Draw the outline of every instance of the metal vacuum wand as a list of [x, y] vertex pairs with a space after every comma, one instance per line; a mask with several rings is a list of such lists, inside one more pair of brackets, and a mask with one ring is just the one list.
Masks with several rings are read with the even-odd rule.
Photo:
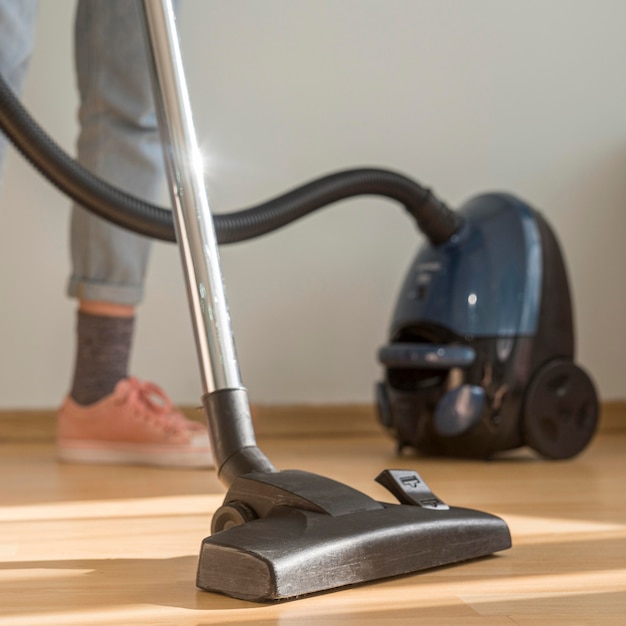
[[377, 479], [400, 503], [385, 504], [336, 481], [296, 469], [278, 472], [256, 445], [246, 390], [242, 387], [219, 264], [216, 236], [207, 200], [175, 26], [171, 0], [143, 0], [143, 5], [149, 40], [157, 106], [162, 133], [175, 216], [175, 225], [184, 267], [204, 387], [204, 403], [220, 477], [229, 487], [224, 502], [212, 518], [212, 535], [202, 541], [196, 583], [200, 588], [250, 600], [263, 601], [290, 598], [483, 556], [510, 547], [510, 534], [503, 520], [481, 512], [447, 506], [435, 496], [415, 472], [403, 470], [385, 470]]
[[174, 222], [182, 260], [199, 362], [210, 433], [219, 475], [226, 484], [230, 484], [236, 475], [250, 471], [276, 471], [256, 444], [246, 391], [242, 384], [220, 266], [216, 234], [206, 192], [201, 155], [196, 137], [171, 0], [144, 0], [142, 4], [145, 19], [149, 58], [153, 79], [154, 93], [167, 170], [170, 193], [174, 209]]

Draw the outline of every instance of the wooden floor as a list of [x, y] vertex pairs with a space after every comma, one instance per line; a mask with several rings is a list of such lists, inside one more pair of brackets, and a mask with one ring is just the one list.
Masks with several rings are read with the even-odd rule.
[[212, 472], [57, 465], [51, 441], [0, 442], [0, 625], [199, 625], [212, 624], [301, 625], [368, 624], [521, 625], [626, 625], [626, 438], [626, 414], [602, 430], [584, 454], [569, 462], [545, 462], [526, 454], [490, 463], [395, 457], [392, 442], [374, 430], [354, 436], [260, 436], [260, 445], [278, 467], [304, 469], [335, 478], [381, 499], [389, 499], [372, 480], [383, 467], [416, 468], [438, 496], [451, 504], [481, 509], [502, 516], [511, 528], [514, 547], [498, 556], [276, 605], [258, 605], [198, 591], [194, 583], [197, 555], [202, 538], [209, 534], [210, 515], [221, 502], [223, 489]]

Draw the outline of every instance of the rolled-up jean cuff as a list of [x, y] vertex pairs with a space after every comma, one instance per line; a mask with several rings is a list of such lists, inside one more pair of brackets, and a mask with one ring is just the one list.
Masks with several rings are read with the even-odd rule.
[[78, 277], [72, 276], [68, 283], [67, 292], [68, 296], [82, 300], [99, 301], [107, 302], [121, 305], [134, 306], [138, 305], [143, 299], [143, 286], [114, 285], [85, 280]]

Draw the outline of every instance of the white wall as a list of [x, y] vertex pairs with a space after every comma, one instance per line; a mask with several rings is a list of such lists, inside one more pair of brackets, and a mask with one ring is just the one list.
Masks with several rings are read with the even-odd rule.
[[[186, 0], [180, 28], [198, 132], [213, 161], [208, 183], [213, 209], [220, 213], [253, 204], [318, 175], [345, 167], [374, 164], [403, 171], [433, 188], [454, 207], [479, 191], [509, 189], [543, 210], [558, 233], [567, 258], [575, 297], [580, 360], [593, 374], [604, 399], [624, 397], [626, 299], [624, 289], [626, 214], [626, 37], [626, 2], [613, 0]], [[379, 373], [374, 354], [385, 336], [398, 288], [421, 239], [400, 208], [388, 202], [368, 198], [348, 201], [259, 240], [222, 249], [223, 268], [244, 380], [255, 402], [367, 402]], [[7, 165], [0, 200], [0, 337], [0, 407], [55, 407], [68, 386], [73, 352], [73, 304], [63, 294], [67, 271], [67, 201], [12, 153]], [[179, 403], [198, 403], [201, 388], [177, 253], [172, 245], [156, 244], [133, 357], [133, 372], [161, 383]], [[37, 118], [69, 150], [77, 130], [71, 56], [72, 0], [42, 1], [39, 41], [23, 99]]]

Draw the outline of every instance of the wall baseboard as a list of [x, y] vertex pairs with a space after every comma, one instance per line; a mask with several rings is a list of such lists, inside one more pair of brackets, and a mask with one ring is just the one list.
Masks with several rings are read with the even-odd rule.
[[[257, 437], [282, 437], [305, 436], [329, 437], [352, 436], [376, 436], [384, 432], [378, 423], [374, 406], [363, 404], [351, 404], [349, 405], [266, 405], [254, 406], [252, 410]], [[0, 410], [0, 443], [19, 442], [52, 442], [55, 436], [55, 410], [5, 410]], [[626, 431], [626, 400], [603, 402], [599, 430], [601, 432]], [[181, 407], [189, 418], [201, 421], [205, 420], [202, 409], [193, 407]]]

